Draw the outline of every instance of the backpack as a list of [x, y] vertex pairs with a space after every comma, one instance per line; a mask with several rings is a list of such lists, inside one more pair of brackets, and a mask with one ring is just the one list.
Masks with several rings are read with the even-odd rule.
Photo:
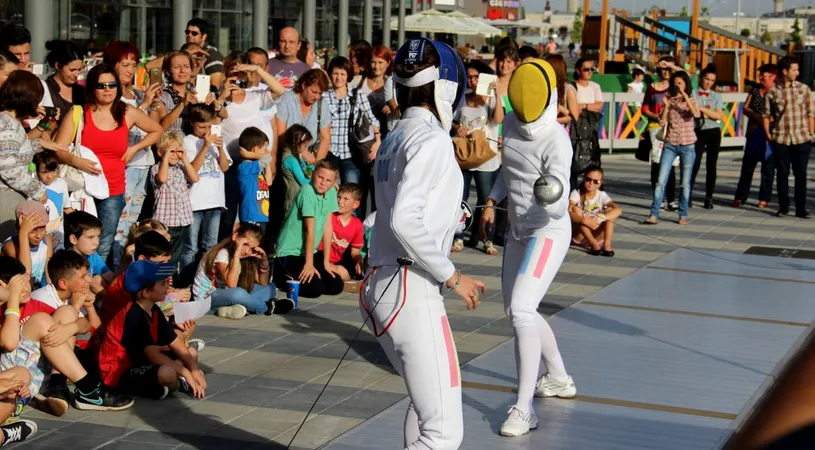
[[[598, 134], [600, 121], [603, 116], [599, 113], [584, 110], [577, 121], [571, 114], [572, 121], [569, 126], [570, 135], [573, 151], [573, 156], [571, 168], [572, 173], [582, 173], [588, 167], [593, 165], [600, 166], [600, 154]], [[576, 83], [573, 83], [576, 90], [577, 88]]]
[[[351, 110], [349, 121], [349, 127], [348, 146], [352, 156], [352, 160], [359, 168], [370, 162], [368, 156], [375, 142], [375, 137], [372, 133], [372, 123], [368, 115], [362, 109], [357, 107], [358, 95], [361, 95], [360, 89], [365, 80], [364, 76], [359, 85], [349, 93], [349, 98]], [[357, 115], [358, 108], [359, 112]]]

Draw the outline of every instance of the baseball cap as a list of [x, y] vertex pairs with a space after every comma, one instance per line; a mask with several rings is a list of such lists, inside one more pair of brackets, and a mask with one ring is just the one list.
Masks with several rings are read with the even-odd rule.
[[171, 263], [157, 263], [147, 260], [139, 260], [130, 264], [124, 274], [123, 285], [126, 291], [132, 294], [136, 293], [145, 287], [148, 283], [165, 280], [174, 274], [175, 268], [175, 264]]
[[41, 215], [44, 222], [47, 222], [49, 218], [49, 215], [45, 207], [42, 203], [35, 201], [23, 201], [16, 207], [15, 214], [18, 219], [23, 216], [36, 215]]

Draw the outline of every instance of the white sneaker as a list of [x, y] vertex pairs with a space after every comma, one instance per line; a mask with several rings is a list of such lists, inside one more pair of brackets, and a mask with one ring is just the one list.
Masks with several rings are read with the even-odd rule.
[[521, 410], [515, 406], [512, 406], [509, 411], [509, 416], [502, 425], [499, 432], [500, 436], [513, 437], [517, 437], [525, 435], [530, 431], [538, 428], [538, 420], [534, 411], [528, 413]]
[[193, 348], [198, 352], [201, 352], [206, 346], [205, 342], [203, 340], [199, 339], [190, 339], [188, 343], [188, 347]]
[[241, 305], [234, 305], [230, 306], [217, 308], [216, 313], [218, 317], [233, 319], [237, 320], [242, 318], [247, 315], [247, 311], [245, 307]]
[[535, 397], [552, 397], [556, 396], [560, 398], [573, 398], [576, 394], [576, 387], [572, 377], [568, 377], [566, 381], [559, 381], [551, 378], [549, 374], [544, 374], [538, 381], [536, 385]]

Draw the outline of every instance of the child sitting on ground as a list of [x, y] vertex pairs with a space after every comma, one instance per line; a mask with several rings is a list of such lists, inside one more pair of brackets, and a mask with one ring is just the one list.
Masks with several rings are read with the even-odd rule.
[[204, 398], [207, 381], [198, 365], [197, 351], [188, 347], [178, 336], [157, 305], [166, 298], [171, 277], [174, 271], [174, 264], [139, 260], [130, 264], [123, 277], [123, 288], [133, 299], [107, 323], [99, 331], [94, 339], [100, 374], [105, 386], [120, 392], [160, 399], [165, 398], [171, 390], [181, 392], [197, 398]]
[[193, 221], [182, 254], [180, 265], [182, 272], [191, 267], [200, 251], [204, 252], [217, 244], [221, 213], [225, 206], [225, 173], [232, 164], [232, 159], [225, 150], [222, 136], [211, 133], [212, 126], [217, 116], [213, 106], [202, 104], [189, 105], [189, 117], [192, 133], [184, 138], [184, 146], [187, 158], [199, 175], [199, 181], [191, 187], [189, 195], [193, 213]]
[[153, 218], [167, 226], [173, 248], [172, 261], [179, 262], [193, 221], [192, 207], [190, 200], [190, 187], [199, 180], [198, 171], [187, 161], [186, 152], [183, 147], [183, 135], [178, 132], [165, 132], [157, 144], [158, 154], [162, 161], [151, 168], [150, 177], [155, 193], [155, 198], [153, 212]]
[[[46, 226], [48, 222], [48, 213], [43, 203], [32, 201], [24, 201], [17, 206], [16, 213], [18, 225], [18, 236], [9, 238], [2, 246], [2, 255], [17, 259], [24, 265], [30, 277], [32, 289], [38, 289], [46, 285], [48, 281], [46, 267], [53, 250], [50, 237], [46, 233]], [[21, 246], [22, 241], [26, 244]]]
[[317, 254], [321, 240], [325, 248], [332, 246], [333, 226], [331, 214], [338, 211], [337, 193], [334, 187], [338, 174], [337, 167], [324, 159], [316, 164], [311, 183], [302, 187], [296, 197], [291, 209], [284, 222], [277, 244], [274, 277], [278, 289], [287, 289], [286, 283], [288, 279], [300, 280], [299, 297], [316, 298], [324, 294], [336, 295], [343, 291], [344, 283], [337, 268], [329, 259], [330, 252]]
[[99, 245], [102, 223], [98, 218], [84, 211], [75, 211], [65, 216], [65, 245], [66, 249], [72, 250], [86, 257], [89, 263], [89, 274], [91, 278], [91, 290], [95, 295], [103, 292], [116, 275], [107, 266], [102, 258], [96, 251]]
[[603, 189], [603, 170], [595, 165], [586, 169], [580, 188], [571, 192], [569, 199], [570, 203], [569, 210], [573, 226], [573, 244], [588, 247], [591, 255], [613, 257], [612, 241], [614, 229], [614, 220], [619, 217], [622, 211], [611, 199]]
[[282, 147], [281, 162], [281, 170], [286, 187], [284, 208], [283, 215], [287, 215], [296, 196], [300, 189], [304, 185], [309, 184], [314, 167], [307, 164], [302, 157], [303, 152], [307, 152], [312, 139], [310, 132], [303, 125], [295, 124], [286, 130], [281, 142]]
[[[267, 136], [262, 131], [255, 127], [249, 127], [242, 132], [238, 140], [241, 156], [243, 160], [238, 167], [238, 177], [241, 200], [239, 210], [240, 224], [254, 224], [258, 226], [264, 236], [269, 220], [269, 186], [268, 181], [272, 179], [272, 173], [271, 156], [267, 148], [269, 142]], [[260, 245], [264, 245], [262, 239]]]
[[45, 187], [48, 198], [46, 205], [49, 216], [49, 222], [46, 228], [52, 242], [52, 252], [64, 248], [64, 215], [74, 211], [69, 205], [69, 195], [66, 182], [59, 175], [59, 164], [55, 152], [51, 150], [44, 150], [35, 154], [33, 158], [33, 163], [36, 167], [37, 177]]
[[[52, 331], [55, 335], [68, 336], [67, 341], [71, 348], [78, 344], [77, 337], [93, 331], [100, 327], [101, 323], [93, 304], [94, 296], [90, 290], [91, 279], [88, 273], [89, 264], [86, 258], [70, 250], [62, 250], [55, 253], [48, 264], [48, 272], [52, 283], [31, 293], [31, 299], [26, 305], [24, 318], [36, 312], [43, 312], [52, 316], [58, 328]], [[61, 416], [67, 411], [72, 400], [65, 375], [54, 371], [40, 393], [35, 396], [36, 403], [35, 407], [57, 416]]]
[[290, 301], [281, 301], [279, 311], [275, 299], [275, 288], [270, 283], [270, 270], [268, 257], [262, 247], [263, 235], [258, 225], [242, 224], [235, 232], [208, 251], [200, 261], [193, 283], [193, 296], [196, 301], [204, 301], [211, 297], [211, 308], [220, 318], [241, 319], [248, 313], [270, 315], [274, 312], [283, 313], [290, 311], [293, 307]]
[[[9, 289], [9, 300], [3, 307], [3, 321], [0, 330], [0, 370], [6, 370], [18, 366], [24, 367], [32, 374], [29, 386], [30, 395], [37, 395], [43, 382], [45, 373], [50, 373], [51, 366], [74, 382], [75, 387], [73, 404], [77, 409], [96, 411], [112, 410], [117, 411], [129, 408], [133, 405], [133, 399], [114, 394], [104, 389], [98, 376], [93, 372], [87, 372], [76, 357], [73, 346], [69, 343], [70, 333], [62, 333], [55, 329], [56, 322], [52, 316], [41, 312], [28, 313], [26, 306], [29, 302], [30, 290], [25, 268], [20, 262], [13, 258], [2, 256], [0, 260], [0, 285]], [[73, 321], [77, 320], [78, 315], [74, 310]]]
[[[332, 240], [329, 261], [335, 265], [343, 281], [348, 281], [352, 279], [361, 279], [363, 267], [363, 258], [360, 252], [364, 245], [363, 222], [352, 214], [360, 205], [362, 191], [358, 185], [353, 183], [347, 183], [338, 190], [338, 211], [332, 214]], [[325, 252], [321, 241], [319, 251]], [[323, 255], [319, 254], [318, 258]]]
[[117, 273], [122, 274], [130, 263], [136, 260], [135, 253], [135, 245], [137, 238], [149, 231], [155, 231], [162, 235], [168, 242], [172, 239], [166, 226], [157, 220], [153, 219], [146, 219], [133, 223], [130, 227], [125, 242], [124, 256]]

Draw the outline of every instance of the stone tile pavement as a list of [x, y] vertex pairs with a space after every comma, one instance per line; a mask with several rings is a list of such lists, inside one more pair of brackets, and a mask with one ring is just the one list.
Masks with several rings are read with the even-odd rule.
[[[237, 322], [208, 316], [200, 321], [198, 336], [208, 343], [200, 358], [209, 382], [206, 400], [195, 400], [176, 394], [161, 402], [139, 399], [133, 409], [118, 413], [86, 413], [72, 409], [59, 420], [28, 408], [23, 415], [38, 422], [40, 432], [34, 439], [15, 448], [38, 449], [145, 449], [279, 449], [284, 449], [361, 326], [355, 293], [301, 301], [301, 309], [286, 316], [251, 316]], [[773, 217], [770, 210], [757, 210], [754, 198], [746, 208], [734, 209], [728, 206], [739, 174], [738, 153], [733, 152], [720, 155], [716, 206], [714, 210], [690, 209], [690, 225], [682, 227], [674, 223], [675, 213], [664, 213], [662, 224], [652, 227], [638, 224], [646, 217], [651, 195], [648, 166], [629, 155], [603, 156], [608, 192], [625, 210], [617, 226], [614, 258], [593, 257], [573, 247], [539, 311], [551, 315], [672, 251], [676, 246], [742, 252], [755, 245], [815, 249], [815, 228], [812, 221]], [[313, 450], [405, 397], [405, 388], [368, 330], [362, 331], [291, 448]], [[513, 333], [505, 316], [500, 291], [500, 259], [470, 248], [452, 257], [462, 272], [481, 277], [490, 289], [478, 310], [467, 312], [462, 302], [451, 298], [447, 306], [462, 365], [510, 338]]]

